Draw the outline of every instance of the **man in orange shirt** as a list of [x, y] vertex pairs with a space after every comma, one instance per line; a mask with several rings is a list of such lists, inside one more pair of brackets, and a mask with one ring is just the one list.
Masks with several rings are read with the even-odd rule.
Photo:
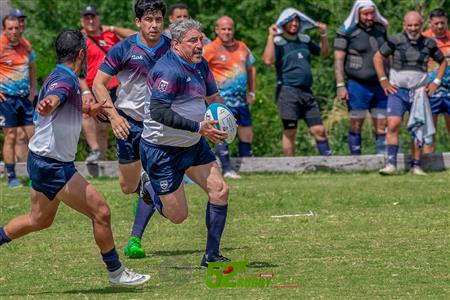
[[[449, 63], [450, 65], [450, 31], [448, 28], [448, 17], [446, 11], [440, 8], [431, 11], [429, 18], [430, 29], [424, 32], [422, 35], [433, 38], [436, 42], [438, 47], [444, 55]], [[448, 66], [438, 89], [436, 91], [434, 95], [430, 97], [430, 103], [433, 116], [433, 120], [436, 128], [439, 113], [444, 113], [446, 125], [449, 136], [450, 136], [450, 66]], [[435, 80], [439, 65], [433, 61], [430, 61], [429, 66], [429, 80], [431, 81]], [[424, 153], [432, 153], [435, 149], [435, 139], [433, 139], [433, 145], [424, 145]]]
[[17, 128], [23, 127], [25, 131], [27, 140], [34, 134], [33, 117], [33, 102], [35, 95], [35, 86], [30, 86], [33, 80], [30, 81], [30, 66], [34, 61], [33, 51], [30, 43], [21, 37], [19, 19], [15, 16], [8, 15], [4, 17], [2, 23], [4, 32], [0, 39], [0, 125], [3, 129], [5, 137], [3, 147], [3, 154], [9, 187], [13, 188], [22, 186], [16, 177], [15, 170], [15, 147], [17, 132]]
[[[242, 42], [234, 39], [234, 22], [229, 16], [222, 16], [217, 20], [215, 30], [217, 37], [214, 41], [204, 47], [204, 57], [207, 61], [213, 74], [218, 87], [220, 95], [233, 113], [237, 121], [238, 126], [239, 150], [239, 155], [243, 157], [252, 155], [251, 145], [253, 137], [252, 124], [249, 105], [254, 103], [255, 99], [256, 77], [256, 69], [254, 65], [255, 59], [248, 47]], [[225, 177], [236, 179], [241, 177], [232, 170], [229, 158], [228, 144], [215, 144], [220, 159]]]

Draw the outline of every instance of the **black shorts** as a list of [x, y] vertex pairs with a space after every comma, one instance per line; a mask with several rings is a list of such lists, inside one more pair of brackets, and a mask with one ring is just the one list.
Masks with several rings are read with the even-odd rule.
[[297, 128], [297, 120], [304, 119], [308, 127], [322, 124], [319, 107], [314, 97], [310, 91], [295, 87], [281, 85], [277, 87], [276, 101], [280, 116], [283, 122], [285, 129]]

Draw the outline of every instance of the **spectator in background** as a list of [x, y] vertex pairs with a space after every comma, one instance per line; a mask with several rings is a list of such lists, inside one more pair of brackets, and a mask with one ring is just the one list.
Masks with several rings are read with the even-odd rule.
[[[402, 124], [402, 119], [406, 111], [411, 113], [412, 107], [419, 105], [423, 106], [422, 116], [417, 115], [427, 126], [427, 110], [431, 114], [427, 95], [433, 95], [439, 86], [447, 65], [445, 58], [434, 40], [423, 36], [421, 32], [423, 23], [421, 15], [413, 10], [405, 15], [403, 23], [404, 32], [390, 37], [388, 39], [374, 56], [374, 65], [380, 82], [385, 92], [388, 96], [387, 113], [387, 143], [388, 161], [386, 166], [378, 171], [382, 175], [396, 175], [399, 132]], [[417, 145], [415, 137], [412, 143], [412, 150], [411, 173], [415, 175], [426, 175], [420, 165], [422, 138]], [[434, 60], [440, 65], [436, 78], [432, 82], [428, 83], [427, 65], [430, 58]], [[383, 60], [392, 55], [392, 65], [388, 79], [386, 75]], [[435, 132], [433, 128], [429, 130], [425, 128], [424, 137]]]
[[18, 17], [12, 16], [7, 16], [2, 19], [3, 31], [0, 42], [0, 127], [3, 127], [4, 135], [3, 154], [9, 187], [13, 188], [21, 186], [21, 184], [16, 177], [15, 170], [15, 147], [17, 132], [17, 128], [23, 127], [26, 133], [27, 141], [34, 134], [33, 117], [33, 103], [36, 89], [35, 84], [36, 80], [30, 80], [30, 64], [34, 63], [34, 58], [31, 45], [27, 40], [21, 37]]
[[[448, 28], [448, 17], [446, 11], [440, 8], [431, 11], [429, 18], [430, 29], [423, 33], [424, 36], [432, 38], [436, 41], [438, 47], [444, 55], [448, 63], [450, 62], [450, 31]], [[448, 134], [450, 137], [450, 68], [448, 65], [441, 84], [434, 94], [430, 98], [430, 102], [434, 125], [437, 127], [438, 113], [445, 113], [445, 120]], [[429, 81], [435, 80], [439, 68], [439, 65], [432, 61], [431, 60], [428, 66], [429, 77]], [[433, 138], [433, 145], [424, 145], [424, 153], [431, 153], [435, 151], [435, 141]]]
[[[373, 56], [387, 39], [386, 28], [388, 22], [382, 17], [374, 3], [369, 0], [358, 0], [354, 4], [351, 12], [341, 27], [337, 31], [334, 45], [336, 86], [338, 98], [347, 103], [350, 119], [350, 129], [348, 135], [348, 144], [351, 155], [361, 155], [362, 149], [361, 144], [362, 140], [361, 133], [367, 110], [372, 114], [374, 130], [376, 134], [376, 154], [384, 154], [386, 146], [385, 139], [387, 97], [378, 80], [373, 64]], [[348, 80], [347, 86], [345, 83], [344, 72]]]
[[[190, 18], [188, 7], [185, 3], [177, 3], [170, 6], [168, 11], [169, 15], [169, 23], [171, 24]], [[203, 32], [203, 39], [202, 41], [204, 46], [212, 42], [211, 41]], [[168, 36], [166, 37], [172, 38], [171, 35], [170, 30], [171, 29], [167, 28], [164, 31], [164, 35]]]
[[[102, 26], [99, 14], [94, 7], [88, 6], [81, 11], [81, 26], [86, 38], [87, 48], [88, 74], [86, 79], [80, 79], [80, 84], [82, 91], [83, 101], [94, 102], [94, 97], [91, 91], [95, 76], [107, 53], [110, 49], [122, 39], [130, 35], [135, 33], [135, 31], [124, 28], [112, 26]], [[108, 142], [108, 134], [109, 124], [106, 122], [97, 122], [92, 118], [88, 118], [84, 117], [82, 122], [84, 134], [87, 142], [90, 148], [90, 153], [86, 159], [86, 162], [93, 163], [101, 159], [105, 159]], [[115, 102], [117, 89], [119, 83], [115, 77], [112, 77], [108, 85], [108, 92], [113, 102]]]
[[[287, 8], [281, 14], [276, 23], [270, 26], [269, 33], [263, 56], [265, 64], [275, 64], [277, 76], [277, 82], [276, 101], [283, 124], [282, 148], [285, 156], [293, 156], [295, 152], [295, 141], [298, 119], [304, 119], [315, 140], [320, 155], [332, 155], [325, 129], [322, 122], [318, 105], [311, 91], [312, 81], [312, 74], [310, 62], [312, 54], [326, 56], [330, 53], [326, 32], [326, 24], [317, 23], [302, 13], [292, 8]], [[317, 27], [320, 34], [320, 48], [316, 43], [312, 42], [310, 36], [302, 34], [306, 29]]]
[[[28, 148], [28, 138], [26, 133], [23, 127], [19, 127], [17, 130], [16, 140], [15, 147], [15, 156], [16, 162], [24, 162], [27, 160]], [[19, 9], [15, 8], [11, 8], [8, 15], [17, 17], [19, 21], [19, 31], [22, 39], [24, 35], [26, 28], [26, 16], [24, 12]], [[34, 93], [36, 98], [37, 84], [37, 72], [35, 60], [36, 58], [36, 54], [34, 50], [32, 50], [32, 57], [34, 57], [34, 61], [30, 65], [29, 71], [30, 75], [30, 89], [34, 89]]]
[[[251, 145], [253, 137], [252, 124], [249, 105], [254, 103], [255, 99], [256, 77], [256, 69], [254, 65], [255, 59], [248, 47], [242, 42], [234, 39], [234, 33], [235, 31], [234, 22], [229, 16], [222, 16], [217, 20], [215, 30], [217, 37], [213, 42], [205, 46], [203, 56], [207, 61], [216, 81], [220, 95], [233, 113], [237, 121], [238, 126], [239, 150], [239, 155], [242, 157], [252, 156], [252, 152]], [[227, 143], [214, 144], [223, 168], [224, 177], [239, 179], [240, 177], [231, 167], [229, 156], [229, 151]]]

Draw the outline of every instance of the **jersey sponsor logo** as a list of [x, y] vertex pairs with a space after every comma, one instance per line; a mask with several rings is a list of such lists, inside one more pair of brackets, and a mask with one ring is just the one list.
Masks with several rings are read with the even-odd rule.
[[304, 57], [302, 53], [300, 51], [298, 54], [298, 58], [301, 59], [305, 58]]
[[132, 55], [131, 58], [131, 60], [143, 60], [144, 59], [142, 55]]
[[225, 55], [221, 54], [223, 55], [220, 55], [219, 59], [223, 62], [225, 62], [227, 60]]
[[10, 59], [8, 61], [7, 59], [5, 63], [7, 64], [5, 65], [12, 66], [13, 65], [13, 61]]
[[191, 77], [188, 77], [186, 80], [186, 82], [190, 82], [191, 81]]
[[56, 88], [58, 84], [59, 83], [54, 83], [49, 86], [49, 90], [52, 90]]
[[107, 45], [106, 41], [102, 40], [99, 40], [99, 45], [102, 46], [107, 46]]
[[161, 92], [165, 92], [166, 91], [168, 86], [168, 82], [164, 80], [161, 80], [160, 84], [159, 84], [158, 88]]

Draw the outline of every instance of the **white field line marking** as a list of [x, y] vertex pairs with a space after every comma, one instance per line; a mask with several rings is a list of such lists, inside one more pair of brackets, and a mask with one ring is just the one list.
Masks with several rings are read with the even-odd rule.
[[309, 217], [314, 216], [314, 214], [311, 210], [307, 213], [301, 214], [294, 214], [280, 215], [276, 215], [270, 217], [272, 218], [282, 218], [299, 217]]

